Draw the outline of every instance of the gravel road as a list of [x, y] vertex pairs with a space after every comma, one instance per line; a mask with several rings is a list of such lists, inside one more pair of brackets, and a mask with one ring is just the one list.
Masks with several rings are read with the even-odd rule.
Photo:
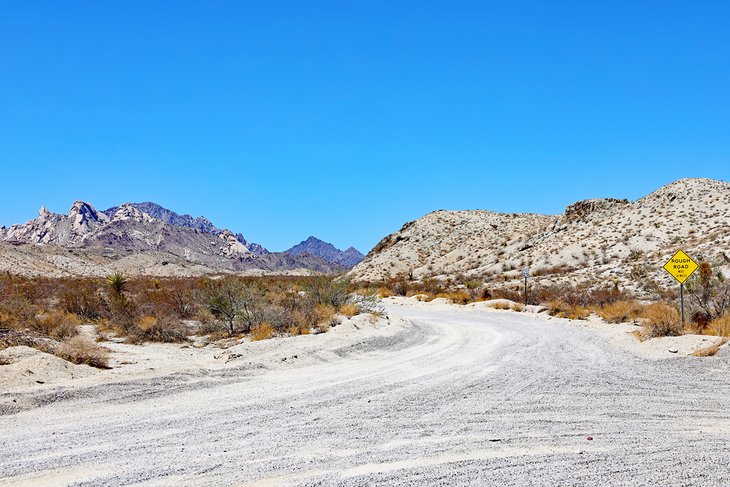
[[387, 312], [410, 319], [391, 335], [373, 338], [334, 350], [338, 359], [284, 370], [217, 369], [64, 392], [50, 404], [0, 416], [0, 485], [450, 485], [589, 486], [593, 485], [730, 486], [730, 361], [726, 350], [717, 357], [650, 360], [611, 348], [603, 337], [576, 326], [517, 313], [445, 310], [393, 305]]

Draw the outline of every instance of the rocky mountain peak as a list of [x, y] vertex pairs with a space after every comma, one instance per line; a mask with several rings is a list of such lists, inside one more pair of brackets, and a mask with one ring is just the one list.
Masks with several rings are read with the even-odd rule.
[[155, 220], [152, 216], [139, 210], [131, 204], [125, 203], [119, 207], [112, 217], [112, 221], [125, 221], [129, 220], [141, 223], [150, 223]]
[[328, 262], [340, 265], [348, 268], [352, 267], [361, 261], [365, 256], [351, 246], [346, 252], [338, 249], [333, 245], [318, 238], [310, 235], [308, 238], [286, 251], [286, 253], [294, 256], [306, 254], [321, 258]]
[[48, 210], [45, 206], [42, 206], [39, 211], [39, 218], [42, 220], [46, 220], [54, 214]]
[[98, 226], [99, 223], [107, 221], [108, 219], [105, 214], [103, 217], [96, 211], [92, 205], [86, 202], [78, 200], [71, 207], [68, 213], [68, 217], [71, 222], [71, 229], [78, 233], [88, 233]]

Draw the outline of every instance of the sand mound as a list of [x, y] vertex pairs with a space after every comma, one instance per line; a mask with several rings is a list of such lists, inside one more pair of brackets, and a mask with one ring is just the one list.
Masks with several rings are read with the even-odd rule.
[[27, 387], [36, 385], [53, 383], [86, 377], [94, 374], [99, 371], [86, 365], [76, 365], [57, 357], [26, 346], [9, 347], [0, 351], [0, 362], [8, 365], [0, 365], [0, 390], [6, 391], [12, 389]]

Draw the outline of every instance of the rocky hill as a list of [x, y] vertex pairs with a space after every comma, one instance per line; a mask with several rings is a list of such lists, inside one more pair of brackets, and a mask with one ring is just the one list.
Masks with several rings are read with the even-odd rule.
[[[202, 233], [210, 234], [216, 236], [228, 231], [217, 227], [209, 220], [203, 216], [195, 218], [190, 215], [186, 214], [181, 215], [173, 211], [152, 202], [144, 202], [140, 203], [127, 203], [127, 204], [156, 219], [179, 227], [184, 227], [196, 229]], [[236, 233], [235, 238], [249, 249], [253, 253], [265, 254], [270, 252], [259, 244], [248, 242], [241, 233]], [[113, 207], [101, 212], [111, 218], [117, 213], [120, 207]]]
[[[270, 253], [257, 244], [250, 244], [240, 235], [235, 235], [231, 231], [218, 229], [202, 217], [194, 219], [186, 215], [181, 216], [152, 203], [126, 204], [98, 213], [91, 204], [77, 200], [66, 214], [55, 214], [42, 207], [37, 218], [24, 224], [0, 228], [0, 239], [10, 244], [0, 247], [0, 269], [21, 274], [43, 275], [43, 269], [55, 275], [104, 274], [107, 268], [123, 269], [132, 274], [177, 275], [193, 275], [215, 272], [271, 273], [341, 272], [345, 268], [309, 254], [298, 256], [282, 253]], [[156, 217], [140, 209], [149, 209]]]
[[351, 268], [363, 260], [364, 255], [352, 246], [344, 251], [338, 249], [333, 245], [323, 241], [315, 237], [311, 236], [310, 237], [289, 249], [284, 252], [290, 255], [297, 256], [307, 254], [321, 258], [330, 263], [339, 265], [346, 268]]
[[683, 179], [670, 184], [634, 202], [616, 199], [592, 199], [571, 204], [562, 215], [504, 214], [485, 211], [438, 211], [406, 224], [398, 231], [384, 238], [350, 274], [354, 279], [376, 281], [402, 275], [416, 279], [462, 277], [496, 283], [520, 279], [523, 267], [529, 267], [532, 276], [545, 284], [588, 282], [594, 284], [613, 283], [639, 290], [674, 284], [661, 266], [681, 247], [697, 260], [707, 260], [728, 271], [730, 248], [730, 183], [708, 179]]

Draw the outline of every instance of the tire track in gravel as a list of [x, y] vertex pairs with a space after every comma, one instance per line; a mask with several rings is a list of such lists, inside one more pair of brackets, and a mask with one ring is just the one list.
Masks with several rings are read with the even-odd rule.
[[330, 355], [339, 358], [299, 368], [259, 371], [236, 381], [236, 369], [217, 371], [167, 394], [135, 395], [134, 402], [114, 388], [96, 388], [97, 397], [83, 396], [0, 418], [0, 486], [72, 476], [78, 485], [537, 485], [730, 485], [730, 373], [727, 357], [648, 360], [611, 348], [601, 336], [567, 324], [515, 313], [405, 307], [388, 307], [389, 314], [406, 316], [411, 322], [399, 333], [379, 341], [333, 348]]

